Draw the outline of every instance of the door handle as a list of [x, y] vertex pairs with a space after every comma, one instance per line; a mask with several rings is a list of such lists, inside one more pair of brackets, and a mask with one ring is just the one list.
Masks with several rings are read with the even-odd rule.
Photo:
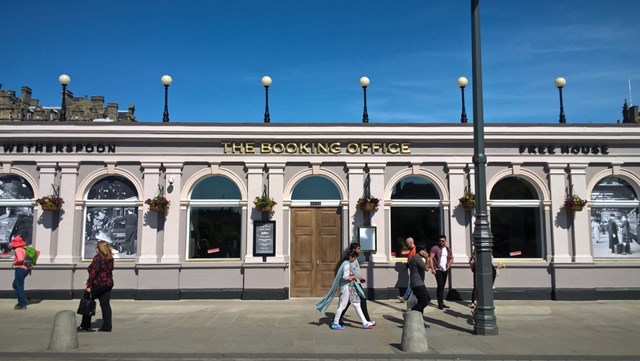
[[318, 261], [317, 259], [316, 264], [319, 265], [320, 263], [319, 259]]

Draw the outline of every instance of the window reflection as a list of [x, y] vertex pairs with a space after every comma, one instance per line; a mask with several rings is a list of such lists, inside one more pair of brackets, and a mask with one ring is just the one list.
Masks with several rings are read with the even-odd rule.
[[[511, 257], [522, 258], [543, 258], [545, 254], [543, 235], [542, 212], [540, 204], [532, 206], [528, 201], [538, 199], [537, 193], [531, 184], [521, 178], [513, 177], [507, 177], [497, 182], [491, 191], [490, 198], [493, 202], [490, 212], [491, 231], [493, 235], [493, 249], [494, 257], [501, 258]], [[500, 201], [508, 201], [506, 204]]]
[[210, 176], [198, 182], [192, 193], [191, 200], [197, 200], [196, 204], [191, 204], [189, 208], [189, 242], [187, 255], [189, 259], [240, 259], [241, 253], [242, 206], [240, 206], [241, 194], [235, 183], [224, 176]]

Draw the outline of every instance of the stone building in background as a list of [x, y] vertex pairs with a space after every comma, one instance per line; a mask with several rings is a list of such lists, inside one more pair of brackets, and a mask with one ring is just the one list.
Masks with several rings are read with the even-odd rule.
[[[0, 84], [0, 121], [4, 122], [9, 121], [59, 121], [61, 106], [48, 106], [40, 105], [38, 99], [32, 97], [32, 90], [27, 86], [22, 86], [19, 98], [14, 90], [3, 90]], [[67, 90], [65, 94], [66, 98], [66, 117], [67, 121], [97, 121], [136, 122], [134, 114], [135, 107], [132, 103], [127, 110], [118, 110], [118, 103], [107, 103], [105, 108], [104, 96], [78, 97], [74, 97], [72, 92]]]
[[637, 105], [633, 106], [628, 106], [626, 98], [625, 100], [622, 112], [623, 116], [623, 120], [622, 123], [640, 123], [640, 118], [639, 114], [638, 107]]

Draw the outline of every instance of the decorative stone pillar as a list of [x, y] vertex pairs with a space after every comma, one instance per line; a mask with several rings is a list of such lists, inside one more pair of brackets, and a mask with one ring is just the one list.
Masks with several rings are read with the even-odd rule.
[[163, 163], [165, 170], [165, 196], [170, 202], [170, 207], [167, 213], [165, 222], [164, 231], [163, 251], [160, 262], [164, 264], [176, 264], [180, 263], [179, 247], [181, 238], [180, 221], [181, 208], [180, 202], [182, 170], [183, 164], [176, 161], [176, 163]]
[[[251, 263], [257, 263], [263, 261], [262, 257], [253, 257], [254, 247], [254, 236], [253, 232], [254, 224], [254, 220], [260, 212], [254, 208], [253, 200], [258, 196], [262, 195], [263, 189], [263, 175], [264, 163], [248, 163], [244, 165], [247, 169], [247, 207], [249, 216], [246, 225], [246, 238], [247, 242], [246, 247], [246, 253], [244, 258], [244, 262]], [[283, 205], [280, 201], [278, 205]]]
[[[37, 223], [36, 230], [32, 237], [32, 242], [40, 251], [38, 262], [44, 264], [49, 263], [53, 263], [53, 259], [56, 253], [56, 244], [52, 241], [53, 233], [53, 227], [60, 213], [56, 213], [48, 211], [44, 211], [37, 203], [34, 207], [34, 215], [37, 219], [41, 219]], [[57, 164], [54, 162], [39, 162], [37, 165], [39, 173], [38, 194], [33, 195], [37, 198], [41, 198], [43, 196], [50, 195], [53, 191], [52, 187], [54, 186]], [[70, 205], [70, 208], [73, 208], [73, 196], [70, 200], [65, 198], [65, 206]], [[71, 238], [68, 242], [71, 243]]]
[[[585, 207], [583, 211], [578, 212], [574, 212], [572, 228], [574, 243], [574, 261], [578, 263], [592, 263], [593, 259], [591, 251], [592, 247], [590, 233], [591, 228], [589, 222], [589, 211], [590, 207]], [[570, 174], [570, 182], [572, 186], [572, 193], [579, 196], [583, 199], [590, 199], [590, 194], [587, 194], [586, 171], [589, 165], [583, 162], [578, 164], [570, 164], [569, 168]]]
[[[136, 261], [141, 264], [154, 264], [158, 263], [158, 228], [159, 222], [166, 222], [162, 219], [154, 212], [150, 210], [149, 205], [144, 204], [142, 213], [144, 219], [141, 233], [139, 233], [139, 255]], [[161, 163], [142, 163], [143, 173], [143, 190], [142, 199], [144, 200], [155, 197], [158, 193], [158, 188]]]
[[[348, 207], [348, 216], [351, 221], [349, 229], [350, 231], [348, 238], [350, 243], [354, 242], [358, 242], [358, 227], [364, 225], [364, 214], [359, 209], [357, 205], [357, 200], [364, 195], [364, 183], [365, 175], [364, 173], [365, 163], [347, 163], [348, 179], [348, 198], [349, 202]], [[374, 194], [372, 190], [372, 195], [381, 198], [382, 194]]]
[[[76, 201], [80, 201], [81, 205], [83, 200], [76, 200], [76, 188], [78, 175], [79, 163], [75, 162], [59, 162], [61, 176], [59, 188], [60, 196], [65, 202], [63, 206], [57, 231], [57, 249], [54, 263], [73, 263], [77, 262], [83, 258], [80, 253], [74, 253], [74, 249], [82, 249], [82, 244], [84, 244], [84, 235], [80, 232], [75, 232], [76, 226], [75, 220], [83, 220], [82, 215], [83, 209], [81, 206], [76, 208]], [[81, 234], [79, 238], [65, 235]], [[74, 242], [79, 243], [79, 247], [74, 246]], [[82, 222], [78, 225], [82, 228]]]
[[[552, 202], [551, 207], [551, 214], [554, 220], [555, 216], [566, 216], [562, 210], [566, 193], [566, 164], [548, 164], [549, 184]], [[551, 248], [554, 253], [547, 252], [550, 258], [548, 261], [556, 263], [570, 263], [572, 260], [569, 251], [569, 242], [568, 231], [566, 227], [557, 227], [552, 227], [552, 239], [553, 245]], [[568, 226], [569, 222], [568, 218], [565, 218]]]
[[471, 231], [474, 210], [465, 210], [459, 203], [458, 199], [464, 195], [465, 191], [470, 191], [466, 181], [467, 175], [465, 171], [467, 167], [467, 163], [449, 163], [447, 166], [449, 185], [449, 195], [450, 199], [449, 208], [449, 212], [445, 214], [450, 217], [450, 245], [456, 262], [467, 262], [472, 248]]
[[389, 247], [390, 245], [386, 236], [385, 217], [385, 211], [386, 207], [384, 206], [385, 198], [385, 180], [384, 176], [385, 174], [386, 164], [374, 164], [368, 163], [369, 170], [370, 186], [371, 195], [380, 198], [381, 200], [378, 211], [372, 213], [371, 224], [377, 228], [377, 237], [376, 252], [372, 254], [372, 258], [373, 262], [386, 262], [388, 258], [387, 254], [390, 252]]
[[284, 163], [267, 163], [268, 173], [268, 185], [269, 196], [273, 198], [276, 203], [271, 219], [276, 221], [275, 237], [276, 237], [275, 251], [276, 255], [268, 258], [268, 262], [284, 262], [284, 224], [283, 198], [284, 182], [284, 172], [286, 164]]

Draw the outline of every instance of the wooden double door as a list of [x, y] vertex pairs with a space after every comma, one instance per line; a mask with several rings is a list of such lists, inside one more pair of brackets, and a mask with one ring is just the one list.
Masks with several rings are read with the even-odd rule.
[[312, 207], [292, 208], [291, 217], [291, 278], [290, 297], [320, 297], [324, 296], [334, 280], [336, 269], [341, 259], [341, 215], [339, 207], [316, 208]]

